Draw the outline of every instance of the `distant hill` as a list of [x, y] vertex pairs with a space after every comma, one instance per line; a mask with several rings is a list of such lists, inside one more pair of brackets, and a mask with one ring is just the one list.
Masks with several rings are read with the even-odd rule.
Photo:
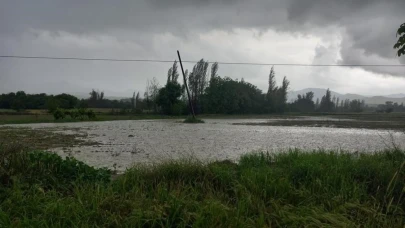
[[[371, 105], [385, 104], [386, 101], [391, 101], [395, 103], [396, 102], [400, 104], [405, 102], [405, 94], [395, 94], [384, 96], [367, 96], [356, 94], [344, 94], [338, 93], [334, 91], [331, 91], [332, 96], [339, 97], [340, 100], [349, 99], [351, 100], [356, 99], [365, 100], [365, 103]], [[321, 99], [326, 93], [326, 89], [318, 88], [307, 88], [302, 90], [294, 91], [290, 91], [288, 94], [288, 101], [293, 101], [298, 98], [297, 97], [298, 94], [304, 94], [311, 91], [314, 92], [314, 100], [315, 102], [317, 98]]]
[[384, 97], [395, 98], [404, 98], [405, 96], [405, 94], [404, 93], [400, 93], [398, 94], [393, 94], [387, 95]]

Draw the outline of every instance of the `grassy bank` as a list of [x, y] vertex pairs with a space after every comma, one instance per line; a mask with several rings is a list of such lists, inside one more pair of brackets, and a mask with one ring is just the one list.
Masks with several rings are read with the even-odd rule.
[[[53, 115], [48, 114], [36, 115], [28, 114], [30, 115], [0, 115], [0, 125], [11, 124], [18, 124], [41, 123], [55, 123], [78, 122], [82, 121], [77, 119], [76, 120], [68, 118], [57, 120], [54, 119]], [[102, 114], [97, 116], [95, 119], [90, 121], [103, 121], [126, 120], [137, 120], [158, 119], [180, 119], [186, 117], [180, 116], [176, 116], [154, 115], [150, 114], [146, 115], [112, 115]], [[91, 120], [86, 120], [89, 121]]]
[[105, 227], [260, 227], [272, 226], [351, 227], [357, 226], [370, 227], [403, 227], [405, 223], [405, 166], [405, 153], [401, 151], [388, 151], [371, 154], [352, 154], [328, 152], [319, 152], [307, 153], [298, 150], [276, 155], [262, 154], [252, 154], [243, 156], [238, 164], [229, 161], [204, 164], [194, 161], [182, 161], [144, 167], [134, 167], [122, 175], [111, 179], [111, 173], [104, 169], [95, 169], [73, 159], [63, 160], [56, 155], [39, 152], [25, 152], [16, 147], [9, 146], [0, 150], [0, 227], [73, 227], [88, 227], [92, 226]]

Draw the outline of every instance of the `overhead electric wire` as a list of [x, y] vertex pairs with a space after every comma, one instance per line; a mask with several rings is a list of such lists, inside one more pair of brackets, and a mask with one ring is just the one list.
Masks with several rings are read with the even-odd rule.
[[[217, 63], [223, 65], [242, 65], [265, 66], [292, 66], [313, 67], [405, 67], [405, 64], [311, 64], [289, 63], [265, 63], [243, 62], [216, 62]], [[141, 62], [164, 63], [170, 63], [175, 60], [166, 60], [144, 59], [126, 59], [104, 58], [92, 58], [70, 57], [62, 57], [40, 56], [26, 56], [8, 55], [4, 55], [0, 57], [1, 58], [26, 59], [35, 59], [58, 60], [65, 60], [88, 61], [98, 61], [121, 62]], [[197, 63], [198, 61], [184, 60], [181, 62], [188, 63]], [[215, 63], [216, 61], [211, 61], [207, 63]]]

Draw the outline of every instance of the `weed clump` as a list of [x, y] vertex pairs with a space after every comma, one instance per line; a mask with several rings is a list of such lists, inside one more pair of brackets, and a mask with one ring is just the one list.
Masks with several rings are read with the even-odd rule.
[[0, 179], [4, 186], [7, 186], [12, 183], [12, 180], [18, 180], [19, 183], [28, 186], [36, 185], [44, 189], [53, 189], [66, 190], [72, 188], [75, 184], [82, 183], [108, 183], [110, 179], [110, 171], [107, 169], [96, 169], [72, 157], [62, 158], [56, 154], [47, 152], [38, 151], [28, 152], [28, 150], [15, 144], [3, 146], [0, 147]]

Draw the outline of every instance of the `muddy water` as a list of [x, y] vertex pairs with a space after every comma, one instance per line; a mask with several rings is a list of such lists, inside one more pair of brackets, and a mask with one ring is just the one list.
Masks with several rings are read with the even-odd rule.
[[396, 143], [405, 149], [405, 135], [400, 133], [374, 130], [302, 127], [262, 126], [231, 125], [234, 123], [250, 122], [263, 122], [268, 120], [237, 119], [227, 120], [216, 120], [212, 119], [203, 124], [184, 124], [176, 120], [151, 120], [73, 123], [18, 125], [20, 126], [36, 128], [56, 128], [65, 134], [79, 133], [88, 135], [88, 140], [99, 142], [101, 145], [66, 148], [56, 148], [52, 150], [63, 156], [70, 155], [91, 165], [98, 167], [115, 167], [121, 171], [135, 163], [142, 163], [159, 162], [170, 159], [186, 158], [190, 157], [205, 160], [230, 159], [235, 160], [245, 153], [260, 150], [272, 151], [277, 150], [285, 150], [289, 148], [316, 149], [322, 148], [327, 149], [339, 149], [353, 151], [372, 151], [384, 149], [391, 144], [391, 135]]

